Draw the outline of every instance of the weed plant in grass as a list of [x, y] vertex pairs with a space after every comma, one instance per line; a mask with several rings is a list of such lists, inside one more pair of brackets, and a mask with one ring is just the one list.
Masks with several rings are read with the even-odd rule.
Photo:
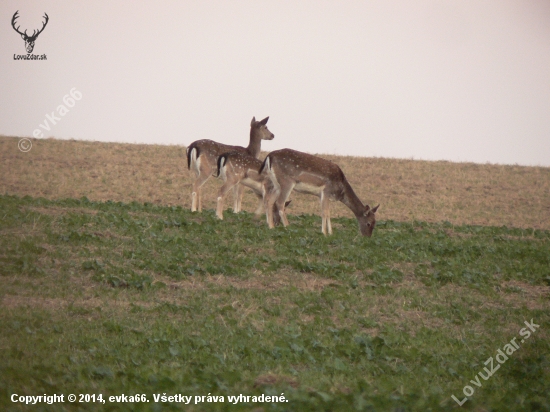
[[[306, 410], [448, 410], [456, 405], [450, 395], [463, 399], [462, 389], [483, 368], [484, 362], [518, 334], [525, 321], [533, 319], [540, 327], [462, 407], [469, 410], [550, 410], [549, 336], [550, 231], [501, 227], [463, 226], [441, 223], [380, 221], [371, 239], [359, 236], [355, 219], [334, 218], [334, 235], [326, 238], [319, 233], [319, 217], [310, 215], [290, 216], [291, 226], [268, 230], [264, 222], [247, 213], [226, 215], [226, 221], [218, 221], [212, 210], [195, 215], [180, 207], [165, 207], [147, 203], [93, 202], [86, 199], [51, 200], [0, 195], [0, 380], [0, 409], [28, 410], [9, 401], [12, 394], [101, 393], [105, 397], [123, 394], [147, 394], [150, 404], [63, 404], [66, 410]], [[223, 395], [226, 402], [194, 405], [154, 404], [152, 394]], [[228, 405], [228, 395], [279, 395], [283, 392], [289, 403]], [[40, 405], [41, 410], [59, 410], [59, 405]]]

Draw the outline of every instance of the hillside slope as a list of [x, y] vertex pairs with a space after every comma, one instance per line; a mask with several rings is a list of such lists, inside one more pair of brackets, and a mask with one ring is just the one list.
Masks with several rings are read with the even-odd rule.
[[[435, 222], [448, 221], [454, 224], [472, 224], [550, 229], [550, 168], [409, 160], [380, 158], [368, 158], [321, 155], [340, 165], [359, 197], [371, 206], [380, 203], [379, 218], [403, 221], [418, 220]], [[133, 201], [190, 207], [190, 193], [191, 173], [187, 170], [184, 146], [144, 145], [49, 139], [33, 141], [33, 148], [27, 154], [18, 150], [16, 137], [0, 136], [0, 193], [39, 196], [51, 199], [87, 197], [91, 200]], [[316, 198], [293, 193], [289, 214], [319, 213], [319, 203]], [[220, 182], [213, 178], [205, 185], [204, 208], [213, 209]], [[351, 212], [341, 203], [332, 205], [332, 216], [352, 216]], [[244, 201], [245, 210], [254, 211], [257, 199], [248, 191]], [[229, 208], [232, 203], [229, 199], [226, 204]]]

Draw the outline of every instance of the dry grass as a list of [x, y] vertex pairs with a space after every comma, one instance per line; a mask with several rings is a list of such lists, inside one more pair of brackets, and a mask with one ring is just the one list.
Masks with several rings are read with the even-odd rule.
[[[434, 222], [446, 220], [454, 224], [505, 225], [514, 227], [550, 229], [550, 168], [409, 160], [334, 156], [322, 155], [341, 166], [348, 179], [361, 199], [371, 205], [380, 203], [379, 219], [406, 221], [414, 219]], [[50, 198], [79, 198], [86, 195], [90, 200], [136, 201], [190, 207], [190, 186], [192, 177], [186, 166], [185, 147], [54, 140], [56, 139], [34, 140], [32, 150], [26, 154], [17, 149], [17, 138], [0, 136], [0, 193]], [[293, 193], [289, 213], [319, 213], [319, 202], [313, 197]], [[215, 209], [215, 198], [220, 182], [213, 178], [205, 185], [204, 208]], [[332, 206], [332, 216], [353, 216], [340, 202]], [[257, 202], [255, 196], [247, 194], [244, 201], [244, 210], [253, 211]]]

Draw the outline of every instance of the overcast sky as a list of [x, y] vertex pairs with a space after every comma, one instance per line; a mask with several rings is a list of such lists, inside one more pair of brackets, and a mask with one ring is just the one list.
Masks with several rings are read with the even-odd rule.
[[[47, 137], [144, 143], [189, 145], [194, 140], [206, 138], [246, 146], [251, 118], [271, 117], [268, 124], [276, 139], [263, 143], [263, 149], [269, 151], [287, 147], [315, 153], [550, 166], [550, 0], [370, 1], [232, 1], [21, 1], [1, 0], [0, 9], [0, 134], [30, 137], [37, 128]], [[14, 55], [26, 55], [24, 40], [12, 29], [11, 18], [19, 10], [18, 24], [30, 34], [42, 26], [44, 11], [49, 15], [49, 22], [36, 41], [33, 54], [48, 56], [46, 61], [14, 60]], [[63, 117], [56, 110], [73, 87], [83, 96]], [[44, 123], [52, 112], [59, 118], [54, 125]]]

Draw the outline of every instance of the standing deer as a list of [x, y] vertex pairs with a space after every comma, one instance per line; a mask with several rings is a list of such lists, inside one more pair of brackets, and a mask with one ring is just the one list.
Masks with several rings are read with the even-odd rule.
[[322, 231], [323, 235], [332, 234], [329, 199], [334, 199], [343, 202], [355, 215], [359, 224], [359, 229], [362, 235], [370, 237], [375, 226], [375, 214], [379, 205], [371, 209], [368, 205], [364, 205], [354, 192], [339, 166], [332, 162], [319, 157], [290, 149], [283, 149], [269, 153], [263, 163], [260, 170], [260, 174], [270, 179], [273, 185], [273, 190], [265, 194], [267, 222], [270, 229], [274, 227], [273, 212], [273, 204], [277, 207], [284, 226], [288, 225], [284, 205], [292, 190], [299, 192], [319, 196], [321, 203]]
[[[251, 122], [249, 146], [245, 148], [240, 146], [226, 145], [206, 139], [196, 141], [190, 144], [187, 149], [187, 158], [188, 168], [193, 170], [197, 176], [192, 186], [192, 202], [191, 211], [202, 211], [201, 188], [208, 179], [212, 176], [216, 169], [217, 160], [220, 155], [227, 152], [235, 151], [245, 153], [255, 158], [259, 157], [261, 149], [261, 140], [273, 140], [274, 134], [269, 131], [266, 125], [269, 117], [257, 122], [254, 116]], [[234, 194], [236, 198], [235, 205], [238, 206], [234, 211], [239, 213], [243, 191], [243, 187], [235, 186], [234, 190]]]
[[27, 53], [32, 53], [35, 43], [37, 36], [43, 31], [47, 24], [49, 20], [48, 14], [44, 13], [45, 22], [43, 22], [43, 27], [39, 30], [33, 30], [33, 34], [31, 36], [27, 35], [27, 30], [24, 32], [19, 31], [19, 26], [15, 27], [16, 21], [19, 16], [17, 10], [13, 15], [11, 24], [14, 30], [19, 33], [25, 42], [25, 45]]
[[[223, 220], [223, 201], [229, 190], [240, 184], [253, 190], [259, 200], [258, 206], [255, 212], [257, 216], [263, 213], [264, 209], [264, 194], [273, 190], [273, 185], [270, 180], [260, 175], [259, 170], [262, 164], [262, 161], [245, 153], [233, 151], [234, 152], [224, 153], [218, 157], [216, 177], [223, 179], [224, 183], [220, 188], [218, 192], [216, 214], [219, 219]], [[280, 224], [280, 216], [276, 205], [273, 205], [274, 211], [274, 225]], [[233, 210], [240, 209], [241, 205], [237, 203], [236, 197]], [[285, 208], [291, 202], [285, 202]]]

